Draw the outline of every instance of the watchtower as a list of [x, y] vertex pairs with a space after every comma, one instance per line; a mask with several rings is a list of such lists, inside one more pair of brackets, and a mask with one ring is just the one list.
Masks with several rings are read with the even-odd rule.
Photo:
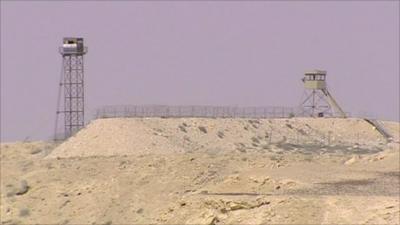
[[307, 71], [302, 79], [304, 85], [305, 91], [305, 96], [301, 104], [301, 112], [300, 114], [304, 116], [319, 117], [331, 116], [336, 117], [341, 117], [345, 118], [346, 114], [340, 107], [328, 90], [326, 80], [326, 76], [327, 72], [322, 70], [314, 70], [310, 71]]
[[[84, 125], [84, 60], [84, 56], [87, 52], [87, 48], [84, 44], [83, 38], [71, 37], [64, 37], [62, 47], [59, 47], [59, 52], [62, 56], [62, 64], [59, 93], [57, 107], [57, 115], [55, 127], [55, 138], [57, 139], [58, 128], [57, 126], [58, 122], [63, 116], [64, 124], [63, 137], [64, 139], [69, 137], [81, 129]], [[63, 92], [63, 100], [62, 105], [60, 105], [61, 92]]]

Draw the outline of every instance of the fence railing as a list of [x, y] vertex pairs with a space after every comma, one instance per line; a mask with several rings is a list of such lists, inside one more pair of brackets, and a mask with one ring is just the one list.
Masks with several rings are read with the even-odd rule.
[[194, 105], [188, 106], [178, 106], [156, 105], [119, 105], [117, 106], [105, 106], [96, 110], [95, 114], [95, 118], [105, 118], [128, 117], [151, 117], [174, 118], [192, 117], [207, 118], [286, 118], [293, 117], [295, 113], [295, 108], [291, 107], [247, 107], [225, 106], [198, 106]]

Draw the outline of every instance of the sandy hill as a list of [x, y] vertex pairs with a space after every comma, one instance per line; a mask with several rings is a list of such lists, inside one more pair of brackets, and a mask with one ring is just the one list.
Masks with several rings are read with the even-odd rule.
[[[94, 156], [126, 155], [152, 153], [179, 153], [195, 151], [213, 151], [218, 152], [225, 151], [273, 151], [297, 149], [310, 150], [317, 149], [328, 152], [343, 151], [355, 151], [354, 147], [361, 151], [375, 151], [381, 145], [385, 143], [385, 139], [372, 126], [361, 119], [330, 119], [326, 118], [316, 119], [304, 118], [282, 119], [215, 119], [193, 118], [170, 119], [156, 118], [119, 118], [117, 119], [101, 119], [93, 121], [88, 126], [59, 146], [49, 157], [71, 157]], [[396, 125], [386, 122], [392, 132], [396, 130]]]
[[386, 128], [394, 137], [394, 141], [388, 143], [370, 124], [360, 119], [307, 119], [303, 118], [281, 119], [212, 119], [190, 118], [175, 119], [144, 118], [140, 119], [104, 119], [96, 120], [60, 145], [43, 142], [1, 143], [1, 189], [0, 220], [1, 224], [183, 224], [209, 225], [228, 224], [399, 224], [400, 205], [399, 198], [400, 191], [399, 123], [383, 122]]

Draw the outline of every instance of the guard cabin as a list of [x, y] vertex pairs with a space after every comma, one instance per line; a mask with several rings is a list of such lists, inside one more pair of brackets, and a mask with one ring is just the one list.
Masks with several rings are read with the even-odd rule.
[[63, 55], [84, 55], [87, 51], [87, 47], [84, 46], [84, 40], [83, 38], [71, 37], [67, 37], [63, 38], [63, 43], [62, 47], [59, 48], [60, 53]]
[[308, 71], [305, 73], [305, 77], [303, 78], [304, 86], [307, 89], [315, 89], [319, 90], [326, 89], [326, 71], [318, 70], [311, 70], [313, 71]]

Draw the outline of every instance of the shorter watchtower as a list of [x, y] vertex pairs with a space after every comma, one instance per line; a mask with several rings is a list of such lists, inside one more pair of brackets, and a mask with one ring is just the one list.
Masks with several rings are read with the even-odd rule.
[[337, 117], [341, 117], [345, 118], [346, 115], [329, 92], [327, 87], [326, 78], [327, 72], [322, 70], [314, 70], [305, 72], [304, 76], [302, 80], [304, 84], [305, 92], [305, 96], [301, 104], [301, 115], [305, 116], [318, 117], [332, 116]]

